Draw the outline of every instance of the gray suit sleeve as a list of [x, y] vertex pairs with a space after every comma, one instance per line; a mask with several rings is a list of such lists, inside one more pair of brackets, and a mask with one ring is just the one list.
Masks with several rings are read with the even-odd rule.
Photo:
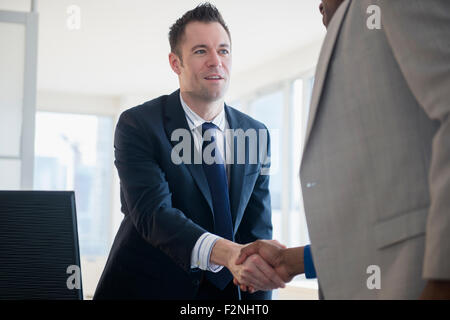
[[430, 118], [440, 122], [440, 126], [433, 139], [429, 179], [431, 202], [427, 221], [425, 255], [423, 274], [424, 278], [431, 279], [450, 279], [450, 243], [449, 239], [450, 231], [450, 0], [383, 0], [376, 3], [381, 7], [382, 28], [390, 45], [396, 60], [412, 93]]

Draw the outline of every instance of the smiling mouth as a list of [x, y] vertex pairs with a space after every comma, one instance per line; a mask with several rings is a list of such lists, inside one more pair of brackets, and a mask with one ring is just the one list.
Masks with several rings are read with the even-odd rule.
[[219, 75], [210, 75], [212, 76], [208, 76], [203, 79], [210, 80], [223, 80], [224, 78]]

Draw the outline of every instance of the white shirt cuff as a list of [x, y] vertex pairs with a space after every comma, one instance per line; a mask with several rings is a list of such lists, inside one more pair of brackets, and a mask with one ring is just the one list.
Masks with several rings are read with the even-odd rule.
[[191, 268], [199, 268], [203, 270], [214, 272], [219, 272], [224, 266], [217, 265], [210, 263], [210, 257], [212, 249], [216, 241], [222, 238], [218, 236], [207, 232], [200, 236], [195, 245], [192, 251], [191, 256]]

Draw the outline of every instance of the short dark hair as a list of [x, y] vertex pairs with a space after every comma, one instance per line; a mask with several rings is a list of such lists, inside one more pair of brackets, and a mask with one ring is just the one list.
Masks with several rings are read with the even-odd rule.
[[195, 21], [209, 23], [216, 22], [220, 23], [227, 33], [231, 42], [231, 36], [228, 28], [222, 16], [216, 7], [210, 3], [206, 2], [187, 12], [173, 24], [170, 28], [169, 37], [170, 47], [172, 52], [176, 54], [181, 58], [181, 53], [179, 49], [179, 45], [184, 35], [185, 29], [187, 24]]

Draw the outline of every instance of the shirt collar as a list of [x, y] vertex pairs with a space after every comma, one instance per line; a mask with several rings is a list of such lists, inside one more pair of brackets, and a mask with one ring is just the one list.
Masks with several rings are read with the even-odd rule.
[[[180, 92], [180, 98], [181, 104], [185, 113], [189, 127], [191, 131], [197, 128], [207, 121], [206, 121], [197, 114], [190, 108], [189, 107], [183, 99]], [[225, 112], [223, 107], [221, 111], [211, 122], [214, 124], [223, 132], [224, 132], [226, 124], [225, 121]]]

